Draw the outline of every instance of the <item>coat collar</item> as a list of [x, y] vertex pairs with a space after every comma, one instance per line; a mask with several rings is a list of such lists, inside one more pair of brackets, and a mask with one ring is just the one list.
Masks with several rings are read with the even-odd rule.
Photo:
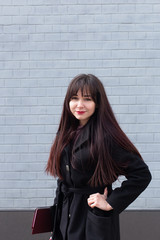
[[90, 124], [88, 123], [83, 127], [84, 128], [80, 130], [82, 131], [80, 134], [78, 138], [75, 143], [74, 150], [75, 148], [75, 151], [83, 144], [89, 140], [90, 130]]

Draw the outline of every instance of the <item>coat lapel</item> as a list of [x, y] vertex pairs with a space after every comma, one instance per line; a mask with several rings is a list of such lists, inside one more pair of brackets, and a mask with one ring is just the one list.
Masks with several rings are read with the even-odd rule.
[[78, 149], [86, 142], [89, 140], [90, 131], [89, 130], [89, 124], [87, 124], [82, 131], [79, 136], [75, 143], [74, 149], [76, 153], [77, 149]]

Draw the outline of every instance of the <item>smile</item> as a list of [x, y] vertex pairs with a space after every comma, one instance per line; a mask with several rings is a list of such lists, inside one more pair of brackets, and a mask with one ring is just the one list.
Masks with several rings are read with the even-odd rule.
[[76, 111], [77, 114], [81, 115], [85, 113], [85, 111]]

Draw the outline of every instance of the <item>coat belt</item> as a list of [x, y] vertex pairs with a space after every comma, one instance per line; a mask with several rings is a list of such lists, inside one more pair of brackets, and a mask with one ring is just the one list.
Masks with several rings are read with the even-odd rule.
[[84, 195], [83, 194], [91, 195], [90, 194], [96, 193], [98, 192], [102, 194], [104, 191], [104, 187], [96, 187], [94, 188], [90, 187], [80, 188], [70, 187], [66, 186], [63, 182], [61, 188], [61, 192], [65, 194], [66, 195], [70, 195], [70, 193], [75, 193]]

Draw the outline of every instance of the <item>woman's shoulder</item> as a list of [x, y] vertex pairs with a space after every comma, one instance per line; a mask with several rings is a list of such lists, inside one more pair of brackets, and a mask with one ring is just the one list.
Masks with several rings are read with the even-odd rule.
[[123, 145], [122, 145], [114, 140], [113, 140], [111, 144], [110, 153], [113, 159], [119, 162], [127, 162], [136, 158], [140, 159], [140, 156], [136, 153], [127, 149], [128, 148], [124, 148]]

